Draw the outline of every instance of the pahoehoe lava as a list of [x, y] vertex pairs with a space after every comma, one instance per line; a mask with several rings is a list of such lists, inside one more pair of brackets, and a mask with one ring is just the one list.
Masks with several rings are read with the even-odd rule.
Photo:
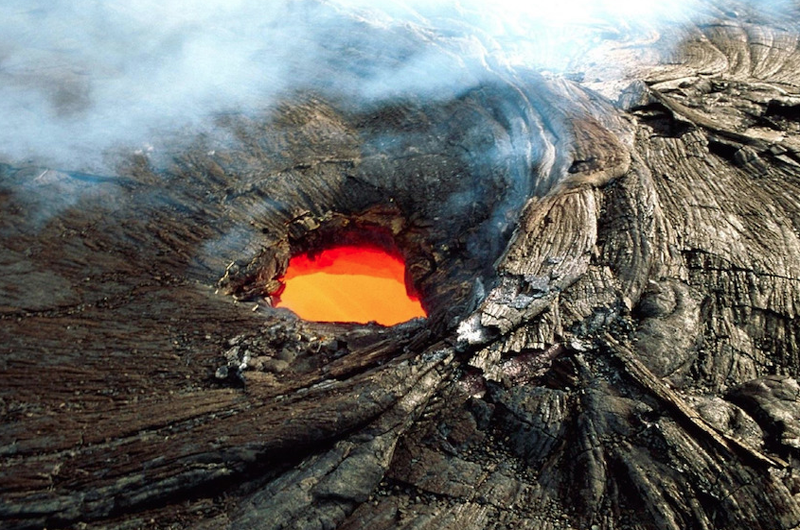
[[[562, 75], [502, 64], [455, 34], [432, 35], [353, 19], [360, 38], [333, 50], [319, 72], [266, 108], [217, 115], [214, 137], [188, 130], [171, 156], [126, 155], [113, 176], [17, 164], [0, 164], [0, 497], [3, 528], [406, 528], [791, 529], [800, 526], [798, 347], [800, 292], [800, 57], [796, 6], [779, 15], [741, 2], [712, 2], [667, 35], [599, 31], [599, 45], [617, 69], [587, 57]], [[395, 325], [307, 322], [271, 305], [291, 257], [363, 242], [398, 253], [429, 317]], [[369, 70], [396, 68], [433, 46], [466, 50], [446, 74], [471, 81], [465, 86], [433, 95], [408, 91], [362, 102], [349, 92], [352, 81]], [[404, 53], [368, 54], [370, 39], [386, 31]]]

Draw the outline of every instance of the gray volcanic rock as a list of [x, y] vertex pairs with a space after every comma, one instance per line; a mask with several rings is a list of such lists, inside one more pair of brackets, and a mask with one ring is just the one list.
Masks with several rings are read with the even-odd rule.
[[[0, 498], [3, 528], [426, 528], [665, 529], [714, 528], [792, 529], [800, 526], [798, 462], [800, 255], [800, 58], [796, 7], [782, 13], [747, 3], [705, 2], [668, 20], [635, 27], [602, 19], [581, 28], [593, 44], [558, 73], [512, 62], [509, 45], [466, 18], [443, 29], [438, 18], [398, 16], [396, 23], [310, 1], [324, 36], [315, 68], [297, 69], [295, 82], [263, 104], [213, 112], [213, 126], [153, 132], [154, 152], [116, 149], [109, 174], [23, 162], [11, 155], [0, 168]], [[374, 243], [401, 253], [407, 262], [407, 283], [419, 293], [430, 317], [394, 326], [306, 322], [272, 305], [290, 256], [344, 242]], [[58, 80], [59, 68], [39, 75]]]

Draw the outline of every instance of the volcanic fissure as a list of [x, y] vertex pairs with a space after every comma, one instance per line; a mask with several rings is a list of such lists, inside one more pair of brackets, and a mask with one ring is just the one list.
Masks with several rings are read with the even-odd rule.
[[427, 315], [418, 298], [406, 288], [405, 262], [400, 258], [376, 246], [342, 245], [323, 250], [319, 255], [302, 254], [292, 257], [280, 291], [276, 295], [276, 307], [283, 307], [291, 310], [303, 319], [322, 322], [343, 322], [368, 323], [372, 321], [389, 326]]

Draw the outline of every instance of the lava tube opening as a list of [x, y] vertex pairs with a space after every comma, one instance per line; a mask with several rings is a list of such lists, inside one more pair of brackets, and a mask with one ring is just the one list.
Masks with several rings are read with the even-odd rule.
[[327, 249], [313, 257], [303, 254], [292, 257], [289, 262], [287, 271], [282, 280], [284, 287], [277, 297], [275, 306], [289, 309], [305, 320], [321, 322], [342, 322], [367, 323], [372, 321], [389, 326], [427, 315], [418, 298], [408, 292], [405, 282], [405, 264], [402, 259], [376, 247], [351, 245], [344, 245]]

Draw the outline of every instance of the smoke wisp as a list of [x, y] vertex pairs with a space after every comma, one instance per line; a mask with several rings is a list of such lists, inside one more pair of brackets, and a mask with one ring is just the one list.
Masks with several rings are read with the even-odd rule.
[[[306, 86], [351, 94], [354, 99], [370, 101], [409, 92], [444, 98], [478, 83], [482, 72], [519, 66], [565, 72], [576, 58], [585, 58], [602, 39], [644, 34], [703, 10], [699, 0], [628, 0], [494, 1], [464, 0], [371, 2], [366, 0], [202, 0], [105, 0], [6, 0], [0, 7], [0, 160], [14, 164], [34, 164], [79, 171], [112, 171], [114, 150], [152, 152], [160, 149], [154, 138], [178, 129], [211, 130], [215, 113], [268, 108], [282, 93]], [[757, 3], [776, 9], [779, 1]]]

